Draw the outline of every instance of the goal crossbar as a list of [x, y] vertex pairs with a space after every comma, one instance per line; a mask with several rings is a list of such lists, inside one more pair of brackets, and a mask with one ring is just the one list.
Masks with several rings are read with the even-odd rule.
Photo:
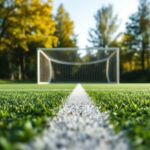
[[103, 50], [108, 51], [106, 50], [110, 51], [119, 50], [119, 48], [117, 47], [109, 48], [111, 47], [102, 48], [104, 47], [93, 47], [95, 48], [91, 47], [87, 47], [89, 48], [38, 48], [38, 50], [51, 51], [67, 51], [65, 50], [70, 51], [78, 51], [82, 50], [80, 51], [84, 50], [82, 51], [87, 50], [95, 50], [93, 49], [98, 50]]

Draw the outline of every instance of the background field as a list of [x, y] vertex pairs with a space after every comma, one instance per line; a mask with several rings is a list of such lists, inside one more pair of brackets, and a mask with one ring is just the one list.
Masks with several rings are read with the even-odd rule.
[[88, 90], [107, 90], [105, 91], [110, 90], [149, 90], [150, 92], [150, 84], [146, 83], [148, 84], [83, 84], [83, 87]]
[[28, 90], [26, 91], [31, 90], [70, 90], [74, 88], [75, 86], [75, 84], [50, 84], [44, 85], [45, 84], [41, 85], [35, 84], [30, 83], [32, 84], [23, 83], [25, 84], [21, 84], [15, 83], [17, 84], [12, 84], [8, 83], [10, 84], [0, 84], [0, 90]]

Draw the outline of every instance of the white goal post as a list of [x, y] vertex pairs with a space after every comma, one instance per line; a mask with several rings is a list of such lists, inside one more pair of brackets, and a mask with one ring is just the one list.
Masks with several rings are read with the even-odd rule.
[[62, 83], [68, 82], [72, 83], [73, 82], [84, 83], [88, 82], [99, 83], [119, 83], [120, 81], [120, 71], [119, 48], [101, 48], [97, 47], [99, 48], [83, 48], [85, 49], [77, 48], [38, 48], [37, 53], [37, 83], [40, 84], [46, 84], [54, 82], [64, 82]]

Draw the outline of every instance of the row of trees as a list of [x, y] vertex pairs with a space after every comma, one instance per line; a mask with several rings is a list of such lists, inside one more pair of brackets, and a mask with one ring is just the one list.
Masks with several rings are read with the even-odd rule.
[[[103, 47], [108, 47], [115, 46], [120, 47], [121, 51], [121, 65], [125, 67], [127, 66], [127, 68], [123, 68], [129, 71], [129, 70], [133, 68], [135, 69], [136, 68], [131, 66], [135, 64], [139, 61], [140, 61], [140, 66], [142, 67], [137, 67], [137, 69], [142, 69], [142, 70], [146, 69], [150, 67], [150, 52], [149, 54], [150, 46], [150, 1], [148, 0], [139, 0], [139, 4], [137, 12], [136, 12], [130, 16], [128, 21], [126, 24], [126, 29], [125, 33], [119, 33], [117, 32], [119, 25], [118, 17], [115, 13], [114, 15], [113, 7], [112, 5], [104, 6], [100, 9], [97, 12], [95, 16], [96, 24], [95, 28], [91, 28], [89, 32], [89, 42], [91, 42], [94, 46]], [[120, 42], [117, 38], [121, 38]], [[129, 66], [125, 65], [129, 63]]]
[[[139, 2], [139, 6], [137, 12], [136, 12], [130, 16], [129, 20], [126, 25], [126, 32], [123, 37], [122, 42], [123, 47], [124, 45], [124, 49], [138, 51], [140, 51], [140, 55], [141, 65], [142, 70], [146, 69], [146, 65], [148, 68], [150, 67], [149, 62], [150, 62], [149, 57], [150, 57], [149, 53], [150, 47], [150, 1], [148, 0], [140, 0]], [[145, 62], [145, 61], [147, 61], [147, 66]]]
[[56, 15], [57, 16], [53, 16], [52, 11], [52, 0], [47, 0], [45, 3], [41, 0], [26, 0], [28, 1], [20, 0], [0, 0], [0, 64], [1, 68], [0, 73], [0, 77], [9, 78], [12, 80], [17, 79], [21, 80], [31, 78], [36, 79], [36, 49], [39, 47], [76, 47], [76, 37], [73, 30], [74, 28], [74, 23], [70, 18], [68, 13], [67, 13], [61, 4]]
[[[0, 77], [6, 78], [17, 79], [21, 80], [24, 79], [35, 79], [36, 75], [36, 49], [39, 47], [77, 47], [77, 36], [74, 32], [74, 23], [62, 5], [60, 5], [55, 16], [52, 13], [52, 0], [42, 1], [44, 0], [0, 0], [0, 66], [1, 68], [0, 73]], [[148, 51], [150, 48], [150, 4], [149, 0], [139, 0], [139, 6], [137, 12], [136, 12], [130, 16], [129, 20], [126, 24], [126, 33], [118, 33], [118, 28], [120, 24], [118, 20], [118, 16], [114, 12], [113, 5], [103, 6], [99, 9], [95, 15], [96, 26], [89, 30], [89, 36], [88, 40], [93, 46], [100, 47], [112, 47], [116, 46], [121, 48], [121, 65], [123, 69], [130, 71], [130, 66], [134, 65], [138, 60], [140, 63], [141, 69], [145, 69], [150, 67], [149, 53]], [[63, 55], [59, 57], [65, 57]], [[66, 56], [68, 57], [69, 53]], [[120, 41], [117, 39], [121, 39]]]
[[[104, 47], [113, 46], [115, 41], [120, 34], [116, 35], [117, 30], [119, 26], [118, 21], [118, 16], [115, 14], [114, 13], [113, 7], [111, 4], [107, 6], [104, 6], [98, 10], [95, 16], [94, 17], [96, 22], [96, 26], [95, 27], [90, 29], [89, 34], [89, 39], [88, 39], [90, 43], [92, 43], [93, 46], [98, 47]], [[114, 37], [115, 36], [117, 37]]]

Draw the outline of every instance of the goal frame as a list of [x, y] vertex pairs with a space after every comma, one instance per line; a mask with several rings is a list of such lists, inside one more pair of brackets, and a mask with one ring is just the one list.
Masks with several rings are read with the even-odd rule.
[[[118, 47], [109, 48], [97, 47], [90, 47], [88, 48], [38, 48], [37, 51], [37, 84], [48, 84], [52, 83], [48, 81], [46, 82], [41, 82], [40, 79], [40, 53], [42, 53], [42, 54], [45, 58], [46, 59], [49, 61], [50, 61], [50, 58], [42, 51], [67, 51], [65, 50], [70, 51], [76, 51], [89, 50], [94, 49], [106, 51], [116, 51], [116, 82], [114, 83], [119, 84], [120, 82], [120, 51]], [[50, 67], [52, 67], [51, 63], [50, 62]], [[108, 60], [107, 64], [108, 66], [108, 62], [109, 62]], [[52, 74], [52, 72], [49, 73]], [[107, 85], [109, 83], [108, 81]], [[106, 75], [107, 77], [107, 72]]]

